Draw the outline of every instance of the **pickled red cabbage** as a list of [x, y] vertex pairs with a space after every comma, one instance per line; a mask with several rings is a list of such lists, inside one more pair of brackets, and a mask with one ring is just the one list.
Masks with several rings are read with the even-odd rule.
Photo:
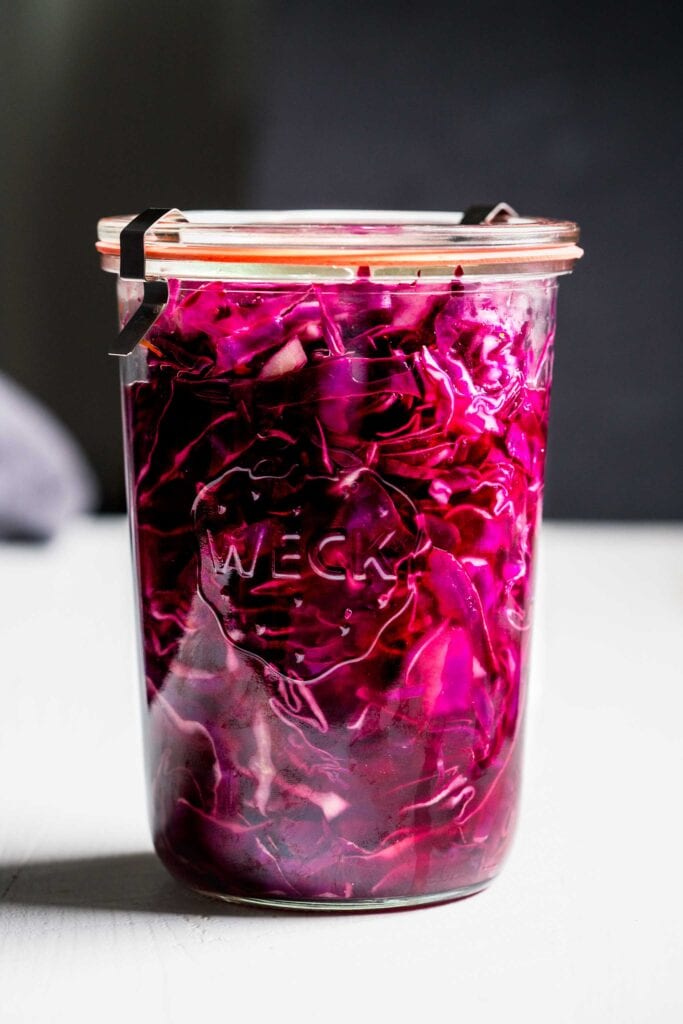
[[518, 787], [520, 718], [526, 666], [533, 540], [541, 505], [556, 285], [551, 280], [467, 285], [461, 282], [381, 284], [361, 275], [347, 283], [270, 285], [172, 282], [168, 307], [129, 362], [126, 407], [148, 710], [147, 731], [155, 842], [171, 872], [199, 889], [236, 896], [326, 902], [422, 897], [482, 884], [495, 874], [511, 837]]

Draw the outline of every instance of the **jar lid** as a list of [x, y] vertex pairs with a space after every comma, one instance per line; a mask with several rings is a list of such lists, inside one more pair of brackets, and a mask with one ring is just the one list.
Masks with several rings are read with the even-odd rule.
[[[580, 229], [572, 222], [520, 216], [501, 204], [492, 208], [473, 208], [494, 215], [473, 224], [471, 213], [383, 211], [373, 210], [215, 211], [169, 211], [146, 231], [144, 242], [146, 278], [193, 277], [263, 277], [278, 268], [287, 276], [351, 277], [363, 266], [374, 277], [390, 277], [411, 270], [421, 275], [461, 272], [467, 274], [566, 273], [583, 253], [577, 244]], [[104, 270], [119, 272], [120, 232], [135, 218], [128, 216], [111, 216], [98, 221], [98, 247]]]

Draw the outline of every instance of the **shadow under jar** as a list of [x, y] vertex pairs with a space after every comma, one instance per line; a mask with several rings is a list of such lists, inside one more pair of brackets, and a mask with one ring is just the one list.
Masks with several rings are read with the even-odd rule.
[[[128, 486], [145, 686], [145, 735], [152, 824], [157, 853], [175, 877], [203, 893], [231, 900], [316, 909], [387, 908], [452, 899], [479, 891], [496, 876], [511, 841], [519, 789], [522, 717], [528, 658], [534, 540], [541, 511], [557, 282], [580, 255], [575, 224], [506, 215], [490, 223], [464, 224], [460, 214], [326, 213], [239, 214], [220, 212], [166, 215], [147, 229], [139, 281], [118, 277], [120, 324], [130, 323], [143, 297], [143, 280], [167, 282], [167, 297], [121, 364]], [[120, 236], [131, 217], [101, 220], [98, 247], [104, 269], [120, 274]]]

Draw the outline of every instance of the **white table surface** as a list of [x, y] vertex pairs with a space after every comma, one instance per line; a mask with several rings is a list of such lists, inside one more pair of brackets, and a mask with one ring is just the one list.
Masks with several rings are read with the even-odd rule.
[[127, 539], [122, 519], [79, 522], [49, 546], [0, 545], [0, 634], [2, 642], [2, 716], [0, 720], [0, 1022], [58, 1023], [271, 1021], [324, 1022], [541, 1022], [545, 1024], [679, 1024], [683, 1019], [683, 741], [683, 528], [546, 525], [543, 540], [522, 811], [517, 838], [504, 872], [487, 892], [459, 903], [401, 913], [331, 916], [240, 909], [183, 892], [154, 860], [146, 824]]

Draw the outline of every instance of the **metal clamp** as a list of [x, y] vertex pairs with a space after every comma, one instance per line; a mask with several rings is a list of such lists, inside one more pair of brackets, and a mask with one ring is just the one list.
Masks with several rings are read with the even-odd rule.
[[143, 296], [141, 304], [120, 331], [117, 337], [115, 346], [109, 351], [112, 356], [128, 356], [159, 317], [168, 299], [168, 286], [166, 280], [147, 280], [144, 243], [147, 231], [162, 218], [172, 212], [185, 221], [181, 211], [174, 209], [150, 208], [138, 215], [120, 232], [120, 279], [143, 282]]
[[460, 223], [464, 225], [492, 224], [498, 221], [503, 221], [510, 217], [514, 217], [518, 216], [515, 210], [507, 204], [502, 202], [495, 204], [474, 205], [467, 208]]

